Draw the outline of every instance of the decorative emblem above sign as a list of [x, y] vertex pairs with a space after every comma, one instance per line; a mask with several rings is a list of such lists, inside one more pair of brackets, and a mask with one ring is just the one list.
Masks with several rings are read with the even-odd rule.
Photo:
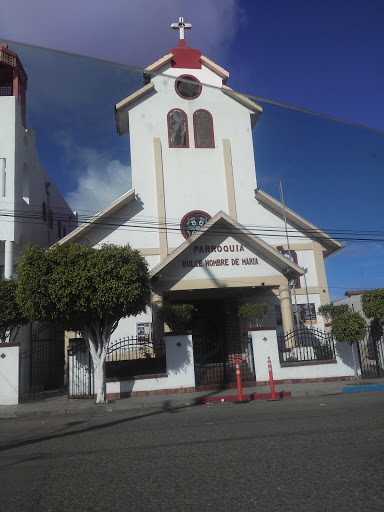
[[183, 217], [180, 224], [180, 228], [181, 232], [185, 239], [189, 239], [189, 238], [203, 227], [211, 218], [211, 216], [205, 212], [197, 210], [188, 213]]

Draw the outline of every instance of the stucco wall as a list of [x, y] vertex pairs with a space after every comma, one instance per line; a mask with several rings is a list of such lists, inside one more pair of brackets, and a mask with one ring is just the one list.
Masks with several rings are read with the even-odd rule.
[[18, 404], [19, 400], [19, 345], [4, 344], [0, 344], [0, 405], [13, 405]]
[[[271, 358], [274, 380], [295, 379], [308, 379], [338, 377], [350, 377], [354, 376], [353, 361], [351, 350], [349, 344], [336, 342], [336, 363], [303, 366], [281, 367], [279, 359], [276, 331], [272, 330], [252, 331], [251, 334], [253, 346], [256, 376], [256, 381], [268, 381], [269, 377], [267, 361], [269, 356]], [[354, 346], [355, 354], [358, 362], [357, 348], [358, 347]]]

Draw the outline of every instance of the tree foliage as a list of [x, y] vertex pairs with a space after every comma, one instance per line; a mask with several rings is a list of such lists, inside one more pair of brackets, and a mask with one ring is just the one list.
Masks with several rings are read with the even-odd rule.
[[64, 328], [79, 331], [96, 323], [113, 325], [126, 316], [136, 315], [144, 311], [149, 302], [150, 288], [146, 261], [138, 251], [131, 249], [129, 245], [122, 247], [111, 245], [103, 245], [100, 249], [74, 244], [64, 248], [58, 245], [48, 249], [30, 245], [24, 253], [18, 266], [18, 279], [17, 298], [25, 315], [32, 321], [54, 321], [61, 324]]
[[184, 331], [190, 328], [191, 322], [193, 316], [193, 312], [197, 311], [196, 307], [192, 304], [175, 304], [173, 305], [165, 305], [160, 308], [158, 314], [160, 319], [167, 324], [171, 331]]
[[371, 290], [363, 292], [361, 299], [363, 311], [367, 318], [371, 318], [384, 319], [384, 288], [379, 289]]
[[80, 332], [88, 345], [93, 361], [97, 402], [105, 402], [105, 360], [110, 338], [121, 318], [128, 316], [134, 316], [145, 311], [150, 295], [150, 286], [147, 263], [140, 253], [129, 246], [102, 245], [100, 249], [74, 244], [67, 247], [57, 246], [47, 249], [30, 245], [24, 253], [18, 266], [18, 276], [17, 298], [24, 314], [32, 321], [53, 321], [66, 329]]
[[351, 312], [351, 311], [350, 307], [346, 304], [336, 305], [330, 304], [327, 304], [319, 306], [318, 310], [318, 314], [322, 316], [327, 320], [332, 320], [345, 314]]
[[367, 326], [365, 320], [360, 313], [356, 312], [348, 312], [333, 319], [332, 324], [332, 334], [337, 341], [342, 342], [347, 342], [352, 345], [352, 344], [361, 340], [366, 336], [367, 330]]
[[23, 315], [20, 307], [16, 299], [16, 293], [17, 285], [15, 280], [11, 279], [0, 278], [0, 341], [5, 342], [11, 339], [12, 335], [14, 340], [19, 328], [29, 322]]
[[358, 342], [366, 337], [367, 329], [366, 321], [360, 313], [349, 311], [332, 319], [332, 334], [335, 339], [340, 342], [346, 342], [350, 344], [352, 353], [355, 377], [356, 381], [358, 380], [358, 375], [356, 358], [353, 344]]
[[250, 303], [239, 305], [238, 314], [239, 317], [245, 318], [252, 322], [256, 324], [257, 327], [261, 326], [264, 319], [270, 314], [271, 310], [271, 306], [267, 303], [260, 303], [256, 304]]

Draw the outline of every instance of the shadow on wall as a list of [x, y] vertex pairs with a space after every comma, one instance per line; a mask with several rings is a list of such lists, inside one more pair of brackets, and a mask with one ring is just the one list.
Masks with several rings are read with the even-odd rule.
[[353, 360], [352, 349], [356, 352], [355, 353], [356, 360], [358, 367], [358, 372], [360, 373], [359, 357], [357, 347], [357, 343], [354, 343], [351, 349], [350, 343], [344, 342], [339, 342], [335, 341], [335, 346], [337, 357], [341, 359], [342, 363], [348, 367], [354, 372], [354, 365]]
[[193, 352], [192, 335], [183, 335], [166, 336], [166, 366], [168, 374], [180, 375], [188, 373], [191, 369], [191, 366], [193, 371], [193, 360], [192, 356]]

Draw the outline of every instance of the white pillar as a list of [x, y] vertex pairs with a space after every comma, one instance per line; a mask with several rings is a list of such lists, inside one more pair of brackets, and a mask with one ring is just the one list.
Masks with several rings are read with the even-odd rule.
[[[279, 285], [279, 292], [281, 307], [282, 322], [283, 326], [284, 334], [293, 331], [292, 309], [289, 285]], [[294, 341], [294, 337], [292, 337], [287, 348], [295, 347]]]
[[6, 195], [6, 170], [5, 172], [6, 166], [6, 159], [4, 158], [0, 158], [0, 197], [5, 197]]
[[5, 243], [4, 264], [4, 276], [7, 280], [13, 277], [13, 258], [14, 242], [6, 240]]

